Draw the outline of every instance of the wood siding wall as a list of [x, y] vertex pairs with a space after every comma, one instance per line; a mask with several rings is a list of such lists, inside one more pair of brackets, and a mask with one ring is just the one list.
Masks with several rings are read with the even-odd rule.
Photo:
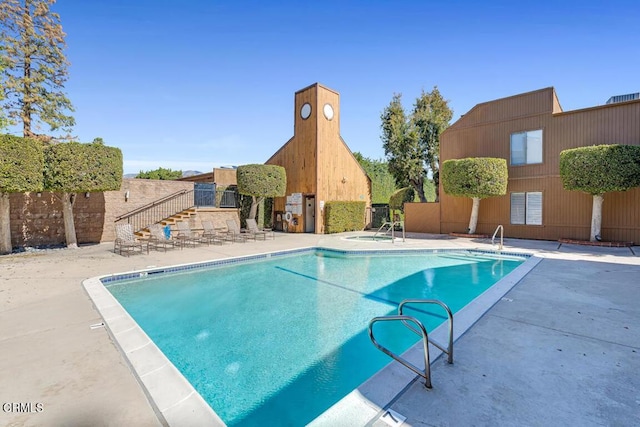
[[[349, 149], [340, 136], [340, 101], [338, 93], [317, 83], [296, 93], [294, 111], [294, 136], [265, 163], [284, 166], [287, 173], [287, 187], [286, 194], [299, 193], [315, 196], [315, 233], [324, 233], [324, 219], [320, 207], [320, 201], [367, 201], [367, 206], [370, 207], [370, 181]], [[307, 102], [312, 106], [311, 116], [304, 121], [300, 116], [300, 108]], [[274, 202], [274, 211], [284, 211], [286, 199], [277, 197]], [[334, 112], [332, 120], [326, 119], [323, 112], [323, 106], [329, 102]], [[309, 218], [298, 218], [298, 226], [288, 230], [298, 232], [304, 231], [304, 221]]]
[[409, 232], [428, 233], [437, 234], [441, 233], [440, 224], [440, 203], [404, 203], [405, 221], [405, 230]]
[[[552, 87], [550, 88], [484, 104], [474, 108], [446, 131], [441, 137], [441, 160], [469, 157], [497, 157], [507, 159], [509, 166], [509, 182], [507, 196], [484, 199], [480, 204], [477, 233], [492, 234], [498, 224], [503, 224], [507, 237], [553, 240], [561, 238], [589, 239], [592, 197], [583, 193], [563, 190], [559, 173], [559, 154], [563, 149], [602, 144], [621, 144], [640, 145], [640, 100], [554, 114], [560, 107]], [[602, 240], [640, 242], [640, 187], [623, 193], [606, 193], [603, 207]], [[543, 164], [515, 166], [510, 165], [510, 136], [513, 132], [543, 129]], [[543, 192], [543, 225], [510, 225], [510, 192]], [[463, 232], [467, 229], [471, 208], [471, 199], [448, 197], [441, 188], [441, 228], [443, 233]]]

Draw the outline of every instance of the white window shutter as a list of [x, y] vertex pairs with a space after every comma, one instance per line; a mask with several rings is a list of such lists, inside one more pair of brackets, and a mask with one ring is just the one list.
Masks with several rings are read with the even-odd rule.
[[542, 192], [530, 192], [526, 194], [526, 223], [530, 225], [542, 225]]
[[525, 193], [511, 193], [511, 224], [525, 224]]

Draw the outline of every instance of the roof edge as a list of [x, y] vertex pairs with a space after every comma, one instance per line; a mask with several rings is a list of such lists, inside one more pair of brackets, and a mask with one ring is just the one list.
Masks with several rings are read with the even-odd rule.
[[334, 93], [339, 96], [340, 95], [337, 91], [330, 88], [318, 82], [316, 82], [295, 92], [295, 95], [302, 92], [314, 87], [319, 87], [331, 92]]

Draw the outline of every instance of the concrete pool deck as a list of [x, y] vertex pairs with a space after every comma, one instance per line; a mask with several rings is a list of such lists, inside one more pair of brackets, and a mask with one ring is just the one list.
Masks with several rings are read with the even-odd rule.
[[[544, 259], [497, 304], [455, 343], [455, 365], [448, 366], [438, 359], [432, 365], [433, 390], [426, 390], [418, 380], [399, 394], [389, 408], [407, 418], [404, 425], [627, 425], [640, 424], [640, 327], [640, 311], [637, 302], [640, 297], [640, 258], [627, 248], [584, 247], [547, 242], [506, 239], [504, 249], [531, 252]], [[0, 257], [0, 338], [1, 400], [0, 424], [15, 426], [59, 425], [161, 425], [145, 395], [105, 328], [89, 328], [102, 320], [82, 288], [83, 279], [104, 274], [309, 246], [321, 246], [346, 249], [390, 247], [389, 242], [344, 241], [340, 236], [278, 234], [274, 240], [192, 248], [124, 257], [112, 253], [112, 244], [91, 245], [75, 250], [38, 251]], [[413, 235], [398, 248], [492, 248], [488, 242], [433, 235]], [[334, 419], [331, 425], [386, 425], [378, 418], [385, 413], [371, 401], [372, 417]]]

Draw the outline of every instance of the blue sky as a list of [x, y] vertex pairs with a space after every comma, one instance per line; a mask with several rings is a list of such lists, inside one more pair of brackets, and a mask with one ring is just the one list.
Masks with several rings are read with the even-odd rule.
[[341, 94], [341, 134], [351, 149], [373, 158], [384, 157], [380, 136], [380, 114], [395, 93], [401, 93], [408, 109], [422, 89], [429, 90], [436, 84], [454, 111], [454, 121], [478, 103], [554, 85], [564, 111], [604, 104], [610, 96], [640, 91], [640, 4], [637, 0], [617, 1], [376, 1], [265, 1], [59, 0], [52, 8], [59, 13], [67, 38], [70, 79], [65, 90], [76, 109], [74, 135], [86, 143], [96, 137], [123, 150], [125, 174], [162, 167], [208, 171], [215, 166], [263, 163], [293, 135], [294, 92], [318, 81]]

